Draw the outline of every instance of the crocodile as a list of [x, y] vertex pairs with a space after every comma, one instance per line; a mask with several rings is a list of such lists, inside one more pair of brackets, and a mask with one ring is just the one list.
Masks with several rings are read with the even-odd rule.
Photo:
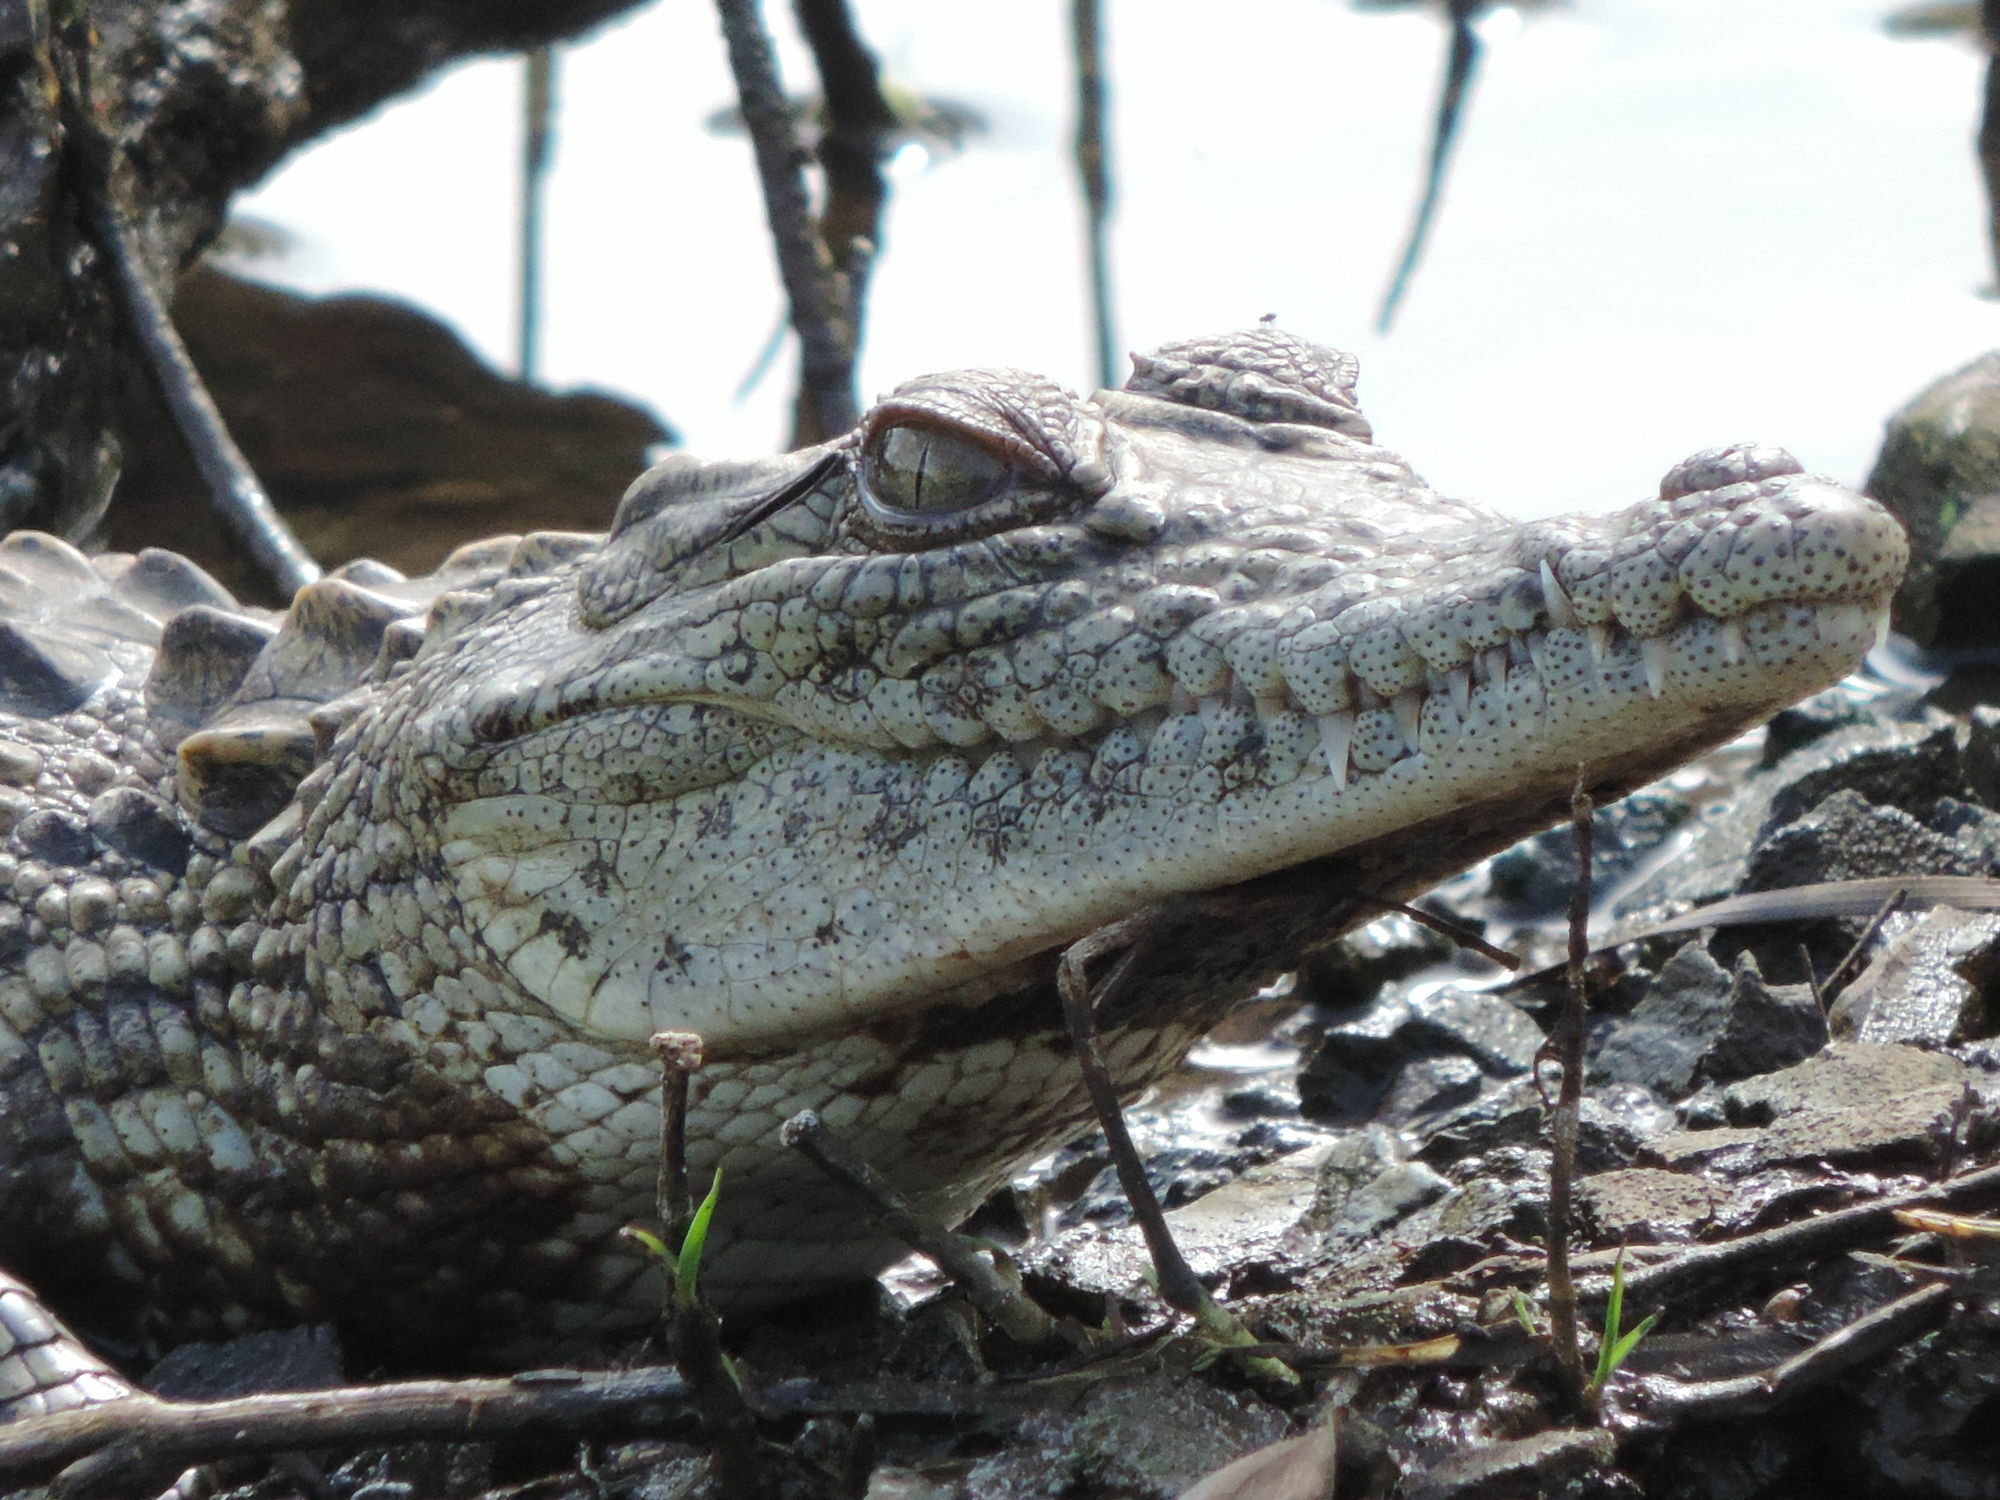
[[692, 1174], [726, 1173], [703, 1282], [724, 1306], [752, 1306], [875, 1272], [904, 1253], [849, 1195], [780, 1145], [780, 1123], [808, 1106], [927, 1209], [955, 1217], [1089, 1118], [1053, 993], [1064, 947], [1124, 918], [1126, 978], [1100, 1018], [1107, 1061], [1128, 1097], [1163, 1075], [1227, 1009], [1357, 923], [1563, 815], [1577, 777], [1617, 795], [1850, 672], [1882, 631], [1907, 544], [1887, 512], [1769, 447], [1716, 448], [1673, 467], [1655, 496], [1620, 512], [1519, 522], [1434, 492], [1371, 435], [1350, 357], [1267, 327], [1136, 355], [1129, 382], [1085, 399], [1019, 370], [950, 372], [901, 385], [837, 442], [747, 463], [672, 457], [630, 486], [606, 535], [540, 533], [463, 547], [426, 579], [354, 563], [303, 589], [282, 616], [241, 607], [191, 563], [163, 551], [92, 558], [39, 534], [0, 541], [0, 1198], [0, 1263], [87, 1327], [137, 1346], [329, 1319], [362, 1349], [421, 1360], [518, 1360], [640, 1325], [658, 1314], [657, 1268], [619, 1229], [654, 1213], [660, 1126], [657, 1031], [696, 1032], [706, 1045], [687, 1125]]

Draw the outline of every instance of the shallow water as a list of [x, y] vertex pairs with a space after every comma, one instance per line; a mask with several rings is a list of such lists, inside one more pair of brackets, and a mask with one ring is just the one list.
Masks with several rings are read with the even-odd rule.
[[[1891, 40], [1881, 30], [1885, 4], [1837, 0], [1595, 0], [1484, 21], [1487, 46], [1433, 242], [1393, 336], [1376, 338], [1372, 319], [1417, 193], [1443, 51], [1442, 23], [1429, 11], [1357, 12], [1330, 0], [1277, 0], [1225, 10], [1198, 0], [1109, 0], [1106, 21], [1118, 207], [1113, 239], [1122, 348], [1248, 324], [1271, 312], [1290, 330], [1361, 354], [1364, 401], [1379, 433], [1440, 487], [1528, 513], [1630, 502], [1691, 449], [1743, 438], [1785, 444], [1812, 467], [1854, 484], [1866, 475], [1885, 415], [1931, 379], [2000, 341], [1972, 150], [1983, 61], [1967, 39]], [[744, 403], [732, 397], [783, 311], [746, 143], [704, 124], [733, 97], [711, 8], [691, 1], [652, 7], [561, 55], [558, 155], [550, 191], [542, 375], [552, 386], [604, 386], [653, 404], [699, 452], [742, 455], [782, 445], [792, 378], [789, 352]], [[859, 20], [898, 82], [977, 109], [991, 128], [958, 155], [900, 172], [869, 312], [863, 395], [941, 366], [1013, 364], [1093, 385], [1076, 197], [1070, 175], [1066, 4], [1019, 0], [1003, 10], [859, 0]], [[409, 297], [443, 314], [496, 363], [511, 364], [520, 62], [494, 59], [459, 67], [428, 91], [299, 156], [241, 206], [291, 231], [294, 250], [256, 272], [306, 289], [373, 288]], [[786, 78], [801, 91], [812, 73], [798, 46], [781, 37]]]

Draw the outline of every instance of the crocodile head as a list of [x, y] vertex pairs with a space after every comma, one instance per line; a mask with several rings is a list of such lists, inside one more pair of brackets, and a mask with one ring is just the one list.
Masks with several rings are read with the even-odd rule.
[[636, 1040], [667, 1027], [700, 1031], [714, 1050], [827, 1029], [993, 982], [1016, 964], [1161, 897], [1231, 884], [1342, 850], [1548, 798], [1586, 766], [1598, 781], [1661, 769], [1847, 673], [1875, 636], [1905, 556], [1901, 531], [1879, 508], [1767, 449], [1713, 451], [1673, 469], [1656, 498], [1617, 513], [1522, 524], [1435, 494], [1371, 436], [1354, 402], [1352, 360], [1265, 330], [1146, 356], [1126, 389], [1084, 400], [1020, 372], [969, 372], [912, 381], [878, 404], [851, 439], [770, 462], [662, 464], [630, 489], [602, 550], [484, 599], [425, 647], [405, 740], [455, 900], [476, 937], [531, 994], [588, 1032]]
[[[662, 464], [631, 487], [607, 539], [527, 539], [495, 582], [438, 598], [422, 638], [360, 694], [300, 795], [305, 819], [272, 872], [314, 988], [351, 1029], [378, 1014], [459, 1048], [469, 1076], [544, 1124], [572, 1159], [612, 1152], [584, 1207], [599, 1230], [645, 1210], [656, 1122], [642, 1042], [663, 1028], [701, 1033], [711, 1059], [707, 1159], [733, 1153], [740, 1238], [815, 1243], [853, 1230], [772, 1228], [809, 1189], [775, 1164], [774, 1126], [794, 1105], [821, 1104], [913, 1184], [957, 1207], [1080, 1115], [1053, 1039], [1024, 1064], [1025, 1013], [1060, 947], [1115, 918], [1209, 892], [1184, 929], [1201, 936], [1153, 967], [1154, 1012], [1112, 1039], [1128, 1086], [1152, 1077], [1224, 1000], [1366, 912], [1358, 897], [1403, 897], [1560, 814], [1580, 770], [1599, 789], [1631, 786], [1851, 671], [1882, 627], [1906, 543], [1885, 511], [1768, 448], [1716, 449], [1673, 468], [1656, 497], [1617, 513], [1521, 523], [1435, 493], [1370, 437], [1348, 357], [1266, 330], [1168, 347], [1140, 359], [1126, 388], [1082, 399], [1030, 374], [990, 371], [931, 376], [898, 388], [841, 442], [766, 462]], [[805, 1250], [773, 1274], [813, 1278], [830, 1263]]]

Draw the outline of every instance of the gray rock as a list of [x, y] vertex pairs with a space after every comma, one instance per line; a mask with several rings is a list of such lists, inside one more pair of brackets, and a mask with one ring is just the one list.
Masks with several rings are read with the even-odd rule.
[[1884, 926], [1885, 948], [1834, 1004], [1830, 1020], [1836, 1035], [1863, 1042], [1910, 1042], [1943, 1045], [1978, 1035], [1986, 1026], [1990, 1009], [1987, 996], [2000, 977], [2000, 914], [1962, 912], [1948, 907], [1892, 916]]
[[1895, 512], [1909, 530], [1912, 545], [1911, 566], [1896, 597], [1893, 616], [1897, 630], [1925, 646], [1959, 647], [2000, 643], [2000, 616], [1991, 605], [2000, 589], [2000, 351], [1994, 351], [1932, 384], [1892, 418], [1865, 490]]
[[1722, 1033], [1705, 1060], [1702, 1071], [1710, 1080], [1725, 1081], [1773, 1071], [1800, 1062], [1818, 1052], [1829, 1039], [1829, 1022], [1810, 986], [1803, 984], [1773, 986], [1764, 982], [1752, 953], [1739, 954], [1729, 983]]
[[1662, 969], [1631, 1014], [1602, 1036], [1588, 1067], [1590, 1081], [1636, 1083], [1672, 1098], [1688, 1091], [1709, 1050], [1722, 1039], [1729, 1019], [1732, 976], [1713, 959], [1699, 939], [1686, 943]]

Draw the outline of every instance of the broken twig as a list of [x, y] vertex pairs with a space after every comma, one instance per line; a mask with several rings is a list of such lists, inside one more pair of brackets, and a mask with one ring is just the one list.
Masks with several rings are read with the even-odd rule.
[[820, 441], [851, 429], [859, 417], [854, 378], [854, 333], [848, 296], [815, 225], [801, 169], [801, 153], [791, 113], [780, 85], [774, 53], [759, 16], [756, 0], [716, 0], [746, 127], [751, 138], [780, 271], [801, 348], [802, 415], [809, 416], [816, 430], [793, 434], [800, 445]]
[[320, 567], [289, 530], [230, 434], [175, 328], [164, 303], [146, 273], [115, 202], [110, 181], [114, 150], [95, 119], [88, 27], [66, 27], [63, 52], [68, 66], [60, 93], [67, 171], [91, 240], [108, 265], [118, 304], [158, 393], [171, 416], [220, 516], [285, 599], [321, 575]]

